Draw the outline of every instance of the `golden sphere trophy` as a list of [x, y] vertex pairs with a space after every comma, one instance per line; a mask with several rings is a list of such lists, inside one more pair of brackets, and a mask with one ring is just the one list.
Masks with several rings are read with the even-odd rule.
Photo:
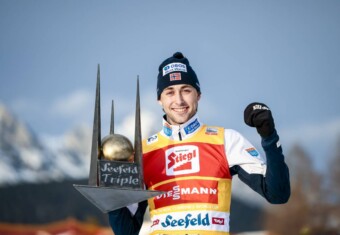
[[140, 113], [139, 80], [137, 77], [136, 113], [135, 116], [135, 133], [134, 148], [129, 140], [125, 136], [114, 133], [114, 109], [112, 101], [111, 113], [110, 134], [101, 139], [100, 102], [100, 68], [98, 64], [95, 104], [92, 143], [90, 169], [88, 185], [73, 185], [79, 192], [104, 213], [146, 200], [164, 193], [160, 191], [144, 190], [144, 185], [142, 153], [141, 128]]

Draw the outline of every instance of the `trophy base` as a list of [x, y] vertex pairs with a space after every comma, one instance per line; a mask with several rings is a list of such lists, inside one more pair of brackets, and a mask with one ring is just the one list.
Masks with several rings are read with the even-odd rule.
[[159, 195], [166, 192], [161, 191], [157, 191], [137, 189], [124, 188], [110, 187], [92, 186], [88, 185], [73, 185], [80, 193], [99, 209], [104, 213], [106, 213], [129, 205], [140, 202]]

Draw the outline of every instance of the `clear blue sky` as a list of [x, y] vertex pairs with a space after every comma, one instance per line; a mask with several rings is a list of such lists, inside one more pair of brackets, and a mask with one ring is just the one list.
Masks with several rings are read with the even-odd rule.
[[335, 138], [340, 135], [340, 1], [334, 0], [323, 1], [309, 0], [262, 1], [200, 0], [173, 1], [63, 0], [0, 0], [0, 101], [40, 136], [59, 136], [81, 123], [92, 124], [97, 63], [101, 65], [103, 129], [108, 127], [110, 103], [113, 98], [116, 104], [116, 119], [120, 126], [126, 117], [134, 114], [136, 78], [139, 74], [141, 83], [142, 113], [148, 113], [148, 121], [152, 120], [153, 130], [160, 130], [162, 112], [156, 101], [156, 77], [159, 64], [176, 51], [182, 51], [188, 58], [200, 81], [203, 94], [199, 107], [200, 118], [206, 123], [236, 129], [258, 145], [260, 140], [255, 131], [243, 124], [243, 111], [247, 104], [254, 101], [264, 102], [271, 107], [284, 147], [288, 150], [294, 142], [299, 142], [313, 155], [317, 163], [333, 154], [336, 142]]

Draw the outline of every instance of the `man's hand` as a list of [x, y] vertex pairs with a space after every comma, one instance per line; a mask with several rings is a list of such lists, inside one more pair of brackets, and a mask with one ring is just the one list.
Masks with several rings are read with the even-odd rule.
[[255, 102], [250, 104], [249, 104], [244, 111], [244, 120], [247, 125], [252, 127], [256, 127], [257, 131], [261, 136], [262, 137], [267, 137], [273, 133], [275, 129], [275, 126], [273, 118], [270, 110], [266, 105], [262, 103]]

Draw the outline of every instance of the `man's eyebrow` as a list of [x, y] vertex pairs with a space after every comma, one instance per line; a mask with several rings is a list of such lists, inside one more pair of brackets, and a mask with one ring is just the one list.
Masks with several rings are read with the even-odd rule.
[[173, 90], [175, 88], [171, 87], [168, 87], [163, 90]]
[[[184, 85], [179, 88], [180, 90], [189, 88], [192, 89], [190, 88], [194, 89], [195, 88], [190, 85]], [[164, 89], [164, 91], [169, 90], [175, 90], [175, 88], [171, 86], [167, 87]]]

